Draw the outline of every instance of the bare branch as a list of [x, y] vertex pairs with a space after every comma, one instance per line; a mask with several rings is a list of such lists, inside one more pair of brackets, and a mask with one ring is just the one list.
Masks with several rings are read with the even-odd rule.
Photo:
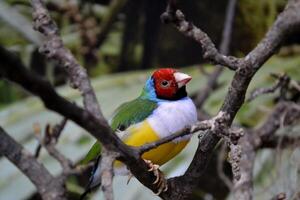
[[238, 181], [241, 177], [240, 166], [241, 154], [242, 154], [241, 150], [241, 146], [240, 145], [236, 145], [232, 144], [230, 146], [229, 160], [229, 164], [230, 163], [232, 167], [232, 171], [234, 180]]
[[[253, 100], [257, 97], [261, 95], [270, 93], [274, 93], [277, 89], [285, 87], [285, 88], [288, 87], [289, 81], [290, 83], [290, 78], [285, 74], [280, 75], [274, 74], [273, 75], [274, 77], [278, 79], [274, 85], [270, 87], [263, 88], [259, 88], [251, 92], [250, 96], [247, 101], [249, 102]], [[285, 96], [284, 93], [283, 95]]]
[[[89, 112], [59, 96], [53, 88], [48, 82], [28, 71], [22, 64], [19, 59], [0, 46], [0, 60], [3, 64], [0, 69], [0, 73], [2, 77], [21, 85], [23, 88], [37, 96], [41, 99], [47, 108], [61, 114], [67, 118], [73, 121], [90, 133], [101, 142], [103, 146], [112, 153], [116, 153], [118, 158], [128, 166], [132, 174], [143, 184], [154, 192], [157, 190], [156, 186], [152, 184], [156, 178], [153, 174], [148, 171], [148, 166], [140, 157], [139, 153], [135, 149], [124, 144], [112, 131], [108, 124], [97, 118]], [[18, 77], [14, 75], [18, 73]]]
[[[276, 130], [280, 128], [281, 124], [285, 125], [290, 124], [300, 118], [300, 106], [292, 102], [281, 102], [275, 107], [273, 112], [259, 129], [247, 132], [244, 137], [240, 138], [239, 144], [242, 148], [242, 155], [239, 167], [240, 169], [241, 178], [234, 182], [234, 189], [233, 193], [236, 199], [252, 199], [253, 191], [253, 184], [252, 175], [254, 163], [255, 156], [256, 154], [255, 150], [259, 147], [263, 146], [264, 142], [266, 141], [265, 145], [272, 145], [276, 144], [281, 141], [277, 137], [273, 135]], [[296, 143], [298, 142], [296, 138], [292, 140], [288, 136], [285, 140], [286, 144], [292, 141]], [[281, 117], [284, 116], [284, 119]]]
[[[253, 190], [253, 183], [252, 176], [254, 164], [254, 161], [256, 154], [253, 143], [254, 145], [253, 137], [251, 137], [251, 133], [247, 133], [244, 137], [241, 138], [238, 145], [241, 149], [240, 155], [241, 157], [238, 162], [236, 166], [238, 173], [239, 177], [234, 179], [234, 184], [233, 193], [234, 199], [252, 200]], [[233, 170], [234, 172], [234, 167]]]
[[55, 199], [60, 200], [67, 200], [66, 195], [65, 197], [66, 192], [64, 187], [62, 187], [64, 184], [60, 178], [54, 178], [44, 166], [38, 162], [35, 157], [12, 138], [0, 127], [0, 152], [6, 157], [25, 174], [36, 187], [38, 191], [44, 200], [51, 200]]
[[[34, 127], [34, 132], [36, 135], [38, 139], [39, 143], [36, 149], [35, 153], [35, 157], [38, 158], [39, 156], [42, 145], [41, 142], [45, 144], [49, 144], [51, 140], [52, 142], [53, 140], [53, 144], [56, 144], [67, 122], [67, 119], [65, 118], [59, 123], [61, 124], [54, 125], [56, 126], [52, 129], [49, 124], [47, 125], [46, 130], [46, 134], [44, 140], [42, 140], [40, 134], [41, 136], [41, 129], [39, 125], [40, 124], [34, 124], [33, 129]], [[51, 135], [50, 133], [51, 130]]]
[[[222, 38], [220, 46], [220, 53], [222, 53], [226, 55], [229, 53], [229, 47], [231, 40], [231, 35], [233, 24], [235, 14], [235, 10], [236, 0], [230, 0], [228, 3], [226, 11], [226, 16], [224, 24], [224, 26], [222, 34]], [[195, 103], [197, 108], [201, 108], [210, 95], [211, 92], [217, 88], [217, 81], [219, 77], [222, 73], [224, 68], [220, 66], [217, 66], [217, 67], [208, 78], [206, 86], [201, 90], [199, 91], [195, 100]]]
[[[185, 20], [182, 13], [175, 8], [173, 4], [174, 2], [171, 0], [163, 19], [168, 22], [172, 22], [178, 30], [187, 36], [193, 38], [202, 45], [205, 58], [209, 58], [222, 65], [229, 65], [236, 71], [220, 111], [226, 114], [228, 117], [225, 123], [225, 128], [231, 126], [232, 122], [240, 108], [244, 102], [246, 92], [250, 82], [257, 71], [274, 53], [276, 50], [289, 34], [295, 33], [295, 32], [300, 26], [300, 1], [290, 1], [283, 12], [278, 17], [275, 22], [258, 45], [243, 59], [229, 58], [218, 53], [211, 41], [202, 31], [189, 23]], [[209, 130], [199, 141], [198, 148], [191, 164], [186, 172], [183, 176], [174, 178], [169, 180], [169, 188], [172, 193], [167, 191], [167, 192], [163, 194], [163, 197], [182, 199], [188, 199], [190, 195], [197, 186], [197, 180], [204, 172], [210, 156], [215, 146], [219, 142], [219, 137], [214, 134]], [[250, 156], [249, 161], [241, 171], [242, 176], [240, 180], [242, 182], [252, 182], [252, 176], [245, 176], [245, 180], [243, 177], [243, 170], [252, 169], [255, 152], [251, 144], [241, 151], [243, 152], [250, 152], [244, 154]], [[242, 156], [241, 163], [242, 165], [243, 160], [247, 161], [247, 157]], [[251, 199], [252, 192], [248, 197]], [[220, 129], [220, 133], [224, 132]], [[251, 187], [248, 191], [252, 191]], [[182, 191], [186, 191], [183, 195]]]
[[113, 184], [112, 186], [113, 180], [113, 164], [118, 154], [112, 153], [105, 150], [104, 151], [102, 154], [102, 157], [100, 162], [101, 176], [101, 187], [104, 194], [106, 200], [113, 200]]
[[222, 65], [227, 67], [232, 70], [236, 70], [239, 66], [239, 64], [240, 60], [236, 58], [228, 56], [225, 56], [218, 52], [218, 51], [213, 43], [207, 34], [190, 22], [186, 21], [184, 14], [178, 9], [176, 7], [175, 2], [174, 0], [169, 3], [165, 13], [164, 12], [161, 16], [162, 21], [167, 24], [168, 23], [173, 23], [173, 25], [177, 28], [179, 32], [183, 33], [186, 36], [193, 39], [201, 45], [202, 49], [202, 53], [204, 58], [209, 60], [213, 62], [214, 63]]
[[[34, 12], [33, 11], [34, 28], [46, 36], [46, 41], [41, 49], [41, 50], [47, 57], [59, 62], [67, 71], [69, 75], [72, 84], [71, 86], [80, 90], [82, 94], [84, 107], [107, 127], [107, 133], [113, 133], [102, 113], [99, 105], [94, 91], [91, 85], [91, 83], [86, 71], [82, 68], [68, 49], [64, 47], [62, 40], [59, 35], [58, 28], [55, 23], [51, 18], [49, 14], [42, 1], [43, 0], [33, 0], [31, 1]], [[48, 151], [51, 155], [56, 157], [60, 162], [63, 166], [63, 169], [69, 171], [70, 164], [52, 145], [47, 145], [46, 147]], [[115, 17], [111, 16], [105, 20], [106, 21], [105, 25], [102, 30], [102, 34], [106, 34], [109, 29], [111, 22]], [[122, 1], [120, 5], [117, 0], [112, 3], [113, 8], [121, 9], [118, 5], [123, 6], [126, 1]], [[112, 170], [112, 165], [110, 166], [106, 166], [111, 168], [111, 170], [106, 170], [106, 173], [111, 173], [110, 176], [113, 177]], [[101, 178], [103, 179], [102, 183], [105, 184], [104, 180], [109, 180], [104, 177]], [[106, 149], [105, 144], [103, 149]], [[104, 35], [100, 35], [101, 37]]]
[[286, 194], [284, 193], [280, 193], [276, 195], [270, 200], [286, 200]]
[[[223, 55], [219, 53], [208, 36], [198, 28], [186, 21], [182, 12], [176, 9], [174, 2], [171, 0], [166, 13], [161, 17], [166, 21], [172, 22], [177, 27], [179, 31], [192, 38], [201, 44], [205, 58], [236, 71], [223, 104], [218, 114], [213, 120], [212, 126], [200, 140], [197, 151], [190, 166], [187, 171], [183, 176], [169, 179], [168, 183], [169, 187], [168, 191], [160, 194], [160, 197], [167, 199], [188, 199], [191, 194], [197, 185], [196, 181], [204, 172], [212, 152], [221, 137], [228, 138], [233, 144], [233, 139], [230, 130], [231, 124], [240, 108], [243, 105], [247, 89], [250, 82], [257, 71], [263, 64], [277, 49], [288, 34], [295, 32], [295, 28], [300, 26], [300, 0], [290, 0], [287, 7], [279, 16], [274, 24], [263, 39], [254, 50], [251, 51], [245, 58], [241, 59]], [[84, 97], [84, 104], [87, 109], [85, 110], [73, 104], [59, 96], [53, 89], [49, 83], [33, 75], [23, 68], [19, 60], [14, 59], [10, 56], [4, 56], [2, 61], [4, 64], [0, 70], [0, 74], [4, 77], [23, 86], [27, 90], [40, 97], [43, 101], [46, 107], [57, 112], [74, 121], [88, 131], [98, 139], [109, 153], [113, 153], [130, 168], [131, 171], [142, 183], [153, 191], [157, 190], [153, 184], [155, 176], [147, 171], [147, 165], [140, 159], [138, 151], [125, 145], [112, 131], [103, 117], [98, 106], [97, 101], [85, 71], [83, 71], [74, 58], [63, 46], [61, 39], [59, 38], [57, 28], [52, 20], [50, 19], [49, 14], [44, 8], [41, 1], [37, 0], [32, 0], [34, 9], [35, 27], [40, 31], [45, 34], [48, 40], [45, 45], [45, 53], [50, 57], [59, 61], [63, 66], [67, 66], [71, 79], [72, 84], [80, 89]], [[240, 161], [240, 168], [241, 178], [235, 182], [236, 196], [245, 199], [251, 199], [252, 195], [252, 176], [251, 172], [255, 155], [254, 144], [248, 133], [240, 139], [238, 144], [243, 147], [242, 152], [242, 157]], [[106, 157], [110, 160], [107, 166], [108, 179], [111, 180], [111, 164], [113, 159]], [[0, 48], [0, 56], [7, 53]], [[112, 198], [111, 193], [107, 193], [107, 198]], [[109, 190], [111, 185], [108, 180], [108, 188]], [[283, 122], [289, 121], [286, 117]]]
[[79, 64], [69, 50], [65, 48], [62, 40], [59, 35], [59, 30], [55, 23], [51, 18], [50, 15], [44, 5], [42, 0], [30, 0], [33, 8], [33, 12], [34, 28], [45, 36], [46, 40], [40, 50], [47, 58], [52, 59], [59, 62], [61, 67], [65, 68], [69, 75], [71, 82], [71, 86], [80, 90], [83, 96], [84, 105], [86, 109], [98, 118], [105, 121], [101, 111], [95, 94], [93, 90], [89, 79], [86, 70], [82, 67]]
[[67, 120], [67, 118], [63, 118], [61, 122], [60, 123], [55, 125], [53, 129], [51, 134], [53, 139], [55, 140], [55, 142], [56, 144], [61, 134], [67, 123], [68, 118]]
[[63, 129], [66, 124], [67, 120], [65, 117], [62, 121], [53, 128], [48, 124], [46, 125], [44, 137], [41, 136], [41, 129], [39, 125], [38, 124], [34, 124], [34, 131], [38, 141], [39, 141], [39, 145], [36, 151], [35, 155], [37, 155], [39, 150], [43, 147], [46, 149], [50, 156], [51, 156], [59, 162], [61, 166], [63, 171], [63, 176], [62, 174], [61, 179], [65, 180], [69, 175], [76, 173], [82, 169], [75, 168], [75, 166], [72, 161], [67, 158], [61, 153], [57, 150], [55, 146], [56, 146], [58, 139]]
[[[300, 118], [300, 107], [298, 104], [291, 102], [279, 102], [281, 103], [277, 104], [272, 113], [267, 119], [261, 126], [261, 127], [255, 130], [256, 134], [259, 135], [262, 141], [266, 140], [271, 136], [280, 128], [283, 128], [280, 126], [283, 126], [291, 124]], [[259, 146], [260, 142], [256, 144]]]

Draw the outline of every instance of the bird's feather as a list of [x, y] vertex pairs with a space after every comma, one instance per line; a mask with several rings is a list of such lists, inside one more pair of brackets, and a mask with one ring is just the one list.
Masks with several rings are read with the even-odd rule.
[[138, 123], [142, 121], [152, 114], [152, 113], [157, 107], [157, 103], [153, 101], [141, 98], [138, 98], [134, 100], [123, 104], [116, 110], [116, 112], [111, 121], [111, 126], [114, 131], [118, 130], [122, 131], [128, 128], [130, 125]]
[[[149, 100], [140, 97], [128, 102], [127, 102], [123, 104], [118, 108], [117, 109], [110, 122], [111, 127], [115, 132], [117, 131], [121, 131], [126, 130], [129, 126], [140, 122], [147, 118], [147, 117], [153, 113], [153, 112], [157, 107], [157, 103], [153, 101]], [[94, 144], [86, 156], [81, 162], [81, 164], [86, 164], [92, 160], [94, 160], [101, 152], [101, 145], [98, 141], [94, 143]]]

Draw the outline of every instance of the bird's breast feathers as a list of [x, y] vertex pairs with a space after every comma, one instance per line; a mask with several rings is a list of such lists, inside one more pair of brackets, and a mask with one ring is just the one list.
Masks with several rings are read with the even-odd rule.
[[[185, 128], [186, 126], [194, 124], [197, 120], [197, 114], [196, 109], [194, 104], [190, 98], [186, 97], [186, 98], [180, 100], [174, 101], [160, 102], [158, 108], [154, 110], [152, 114], [146, 119], [157, 135], [161, 138], [168, 136], [172, 134]], [[186, 136], [183, 138], [176, 139], [179, 140], [186, 139], [190, 136]]]
[[[185, 128], [186, 126], [194, 124], [197, 120], [197, 114], [196, 109], [194, 104], [190, 98], [186, 97], [186, 98], [180, 100], [174, 101], [164, 101], [158, 103], [158, 107], [154, 110], [152, 114], [148, 116], [145, 120], [136, 124], [130, 126], [125, 132], [121, 132], [120, 136], [125, 143], [132, 143], [128, 145], [138, 146], [143, 144], [147, 142], [151, 142], [170, 135], [175, 133]], [[173, 142], [178, 142], [184, 140], [188, 140], [191, 136], [185, 136], [180, 138], [175, 139]]]

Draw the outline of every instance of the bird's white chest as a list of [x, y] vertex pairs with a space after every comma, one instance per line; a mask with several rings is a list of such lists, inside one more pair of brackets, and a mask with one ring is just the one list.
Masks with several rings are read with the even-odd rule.
[[[158, 108], [146, 119], [152, 128], [160, 138], [168, 136], [176, 132], [181, 130], [187, 126], [194, 124], [197, 120], [197, 112], [194, 104], [190, 98], [183, 98], [185, 99], [175, 101], [165, 102], [160, 102]], [[191, 136], [185, 136], [174, 141], [179, 141], [188, 139]]]

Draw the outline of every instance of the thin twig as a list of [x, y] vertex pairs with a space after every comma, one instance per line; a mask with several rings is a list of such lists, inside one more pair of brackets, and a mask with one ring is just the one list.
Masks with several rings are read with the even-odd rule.
[[0, 127], [0, 152], [6, 157], [28, 177], [32, 183], [33, 183], [44, 200], [54, 200], [52, 199], [61, 200], [65, 200], [67, 199], [66, 195], [66, 191], [60, 178], [56, 178], [52, 176], [48, 170], [44, 166], [44, 165], [38, 162], [35, 157], [12, 138]]
[[[273, 110], [273, 112], [269, 115], [267, 119], [260, 127], [255, 130], [256, 134], [259, 135], [262, 141], [266, 140], [274, 134], [279, 128], [284, 128], [282, 127], [291, 124], [296, 121], [300, 118], [300, 105], [297, 104], [293, 102], [281, 102], [277, 104]], [[285, 116], [283, 120], [282, 118], [282, 114], [285, 113]], [[257, 143], [258, 147], [261, 143]]]
[[[227, 5], [226, 14], [223, 31], [222, 34], [222, 38], [221, 43], [219, 48], [221, 53], [225, 55], [229, 54], [229, 49], [231, 41], [231, 35], [233, 27], [234, 22], [235, 10], [236, 0], [230, 0]], [[197, 108], [202, 108], [203, 105], [210, 95], [211, 92], [217, 88], [218, 84], [218, 79], [222, 73], [224, 68], [220, 66], [217, 66], [217, 67], [211, 74], [208, 78], [206, 86], [197, 93], [197, 98], [196, 96], [195, 103]]]
[[[222, 65], [227, 67], [232, 70], [236, 70], [239, 66], [239, 64], [240, 60], [236, 58], [230, 56], [226, 56], [220, 53], [219, 52], [207, 34], [193, 24], [193, 23], [186, 21], [184, 14], [178, 9], [177, 8], [175, 1], [173, 0], [174, 1], [170, 1], [166, 10], [161, 16], [162, 21], [167, 24], [169, 23], [173, 23], [173, 25], [177, 28], [179, 32], [183, 33], [186, 36], [193, 39], [201, 45], [202, 49], [202, 53], [204, 58], [209, 60], [213, 62], [214, 63]], [[229, 19], [232, 16], [228, 16]], [[233, 4], [234, 6], [234, 1]], [[230, 30], [229, 33], [230, 35]]]
[[63, 118], [63, 119], [60, 123], [55, 125], [52, 132], [52, 138], [55, 139], [55, 142], [56, 144], [62, 132], [66, 125], [68, 120], [67, 118]]
[[[82, 67], [80, 65], [68, 49], [64, 47], [62, 40], [59, 35], [58, 27], [56, 26], [55, 22], [51, 19], [50, 15], [44, 5], [42, 0], [30, 0], [33, 8], [33, 14], [34, 28], [46, 36], [46, 40], [43, 46], [40, 50], [47, 57], [59, 62], [62, 67], [65, 68], [68, 73], [71, 83], [71, 87], [79, 89], [83, 97], [83, 102], [85, 109], [93, 115], [100, 121], [108, 128], [108, 132], [112, 134], [112, 130], [109, 128], [108, 123], [104, 117], [102, 113], [95, 94], [88, 76], [86, 70]], [[59, 152], [52, 148], [48, 149], [49, 153], [52, 153], [52, 156], [56, 156], [57, 160], [63, 158], [59, 153]], [[68, 165], [65, 159], [60, 161], [64, 168], [68, 166]], [[102, 148], [105, 150], [105, 146]], [[68, 170], [68, 168], [63, 170]], [[110, 175], [113, 176], [113, 174]]]
[[[45, 148], [49, 154], [59, 162], [63, 170], [63, 174], [67, 177], [72, 169], [74, 168], [74, 164], [67, 158], [56, 149], [56, 145], [60, 135], [66, 124], [67, 120], [65, 117], [62, 121], [53, 128], [48, 124], [46, 125], [45, 129], [45, 133], [43, 139], [39, 131], [40, 129], [39, 125], [37, 124], [34, 125], [35, 133], [38, 140], [40, 146]], [[38, 153], [38, 148], [36, 151], [36, 156]]]
[[[251, 92], [251, 93], [248, 99], [246, 100], [249, 102], [253, 100], [259, 96], [264, 94], [273, 93], [278, 89], [281, 88], [287, 87], [290, 81], [290, 78], [285, 74], [281, 75], [273, 74], [272, 76], [276, 78], [277, 80], [276, 82], [273, 86], [264, 88], [259, 88]], [[284, 94], [280, 94], [284, 96], [286, 95]]]
[[[166, 11], [162, 17], [165, 22], [171, 23], [182, 33], [200, 43], [204, 54], [203, 57], [214, 61], [214, 63], [220, 64], [225, 66], [229, 65], [236, 71], [229, 88], [222, 106], [220, 110], [229, 116], [225, 123], [225, 127], [229, 128], [231, 125], [234, 118], [244, 102], [247, 89], [253, 77], [262, 66], [274, 53], [278, 47], [279, 47], [289, 34], [295, 34], [300, 24], [300, 17], [299, 13], [300, 9], [300, 2], [293, 0], [289, 1], [286, 7], [276, 20], [259, 44], [244, 58], [240, 59], [223, 55], [218, 52], [206, 34], [192, 24], [185, 20], [184, 15], [173, 5], [174, 1], [171, 0], [169, 5]], [[208, 131], [199, 142], [197, 151], [189, 167], [183, 176], [174, 178], [169, 180], [170, 188], [173, 192], [167, 192], [162, 196], [165, 197], [174, 198], [187, 199], [197, 186], [197, 182], [192, 180], [197, 180], [204, 172], [211, 154], [220, 138], [216, 135]], [[239, 187], [235, 192], [239, 196], [251, 199], [252, 184], [246, 189]], [[252, 171], [255, 152], [252, 155], [252, 148], [242, 150], [243, 155], [252, 157], [248, 159], [251, 164], [247, 166], [243, 169]], [[245, 180], [243, 174], [241, 169], [241, 180]], [[252, 181], [252, 173], [247, 180]], [[241, 164], [243, 160], [247, 160], [247, 158], [242, 157]], [[218, 130], [222, 133], [224, 130]], [[185, 190], [185, 194], [181, 192]], [[242, 192], [246, 190], [246, 194]], [[178, 185], [175, 187], [171, 186]]]
[[[0, 61], [2, 66], [0, 69], [0, 75], [6, 79], [21, 85], [24, 89], [37, 96], [43, 101], [45, 107], [58, 113], [73, 121], [82, 127], [100, 141], [105, 148], [115, 153], [119, 154], [118, 159], [122, 160], [127, 165], [134, 176], [143, 184], [154, 192], [158, 191], [157, 190], [156, 186], [152, 184], [156, 178], [153, 173], [148, 171], [148, 166], [140, 157], [139, 153], [134, 149], [124, 144], [111, 129], [108, 124], [97, 118], [89, 112], [73, 103], [60, 96], [51, 85], [51, 84], [40, 77], [37, 76], [33, 73], [27, 70], [18, 57], [8, 51], [0, 46]], [[14, 75], [18, 73], [18, 77]]]
[[213, 125], [211, 120], [207, 120], [199, 122], [191, 126], [189, 126], [169, 136], [163, 138], [157, 141], [150, 143], [145, 144], [142, 146], [137, 148], [140, 154], [142, 154], [152, 149], [156, 148], [161, 145], [169, 142], [177, 138], [194, 133], [200, 131], [204, 131], [209, 129], [212, 128]]
[[83, 98], [83, 102], [86, 109], [98, 118], [104, 120], [104, 118], [99, 106], [97, 99], [92, 87], [86, 71], [76, 60], [69, 50], [65, 48], [62, 40], [59, 35], [59, 31], [57, 26], [51, 18], [49, 13], [45, 7], [42, 0], [31, 0], [31, 4], [33, 8], [33, 13], [34, 29], [38, 31], [43, 34], [47, 38], [40, 50], [47, 58], [52, 59], [57, 62], [68, 72], [72, 87], [77, 88], [81, 91]]
[[108, 200], [113, 200], [113, 189], [112, 185], [113, 181], [113, 164], [118, 155], [119, 154], [112, 153], [105, 150], [102, 153], [102, 157], [100, 162], [101, 176], [101, 187], [104, 194], [105, 199]]
[[67, 122], [67, 120], [66, 118], [62, 118], [64, 119], [52, 129], [52, 127], [48, 124], [47, 123], [45, 134], [46, 132], [45, 137], [42, 141], [41, 136], [41, 129], [40, 125], [36, 123], [33, 125], [34, 131], [35, 134], [39, 142], [37, 147], [35, 151], [35, 157], [38, 158], [41, 150], [42, 145], [41, 142], [47, 145], [48, 144], [52, 141], [55, 145], [56, 144]]

